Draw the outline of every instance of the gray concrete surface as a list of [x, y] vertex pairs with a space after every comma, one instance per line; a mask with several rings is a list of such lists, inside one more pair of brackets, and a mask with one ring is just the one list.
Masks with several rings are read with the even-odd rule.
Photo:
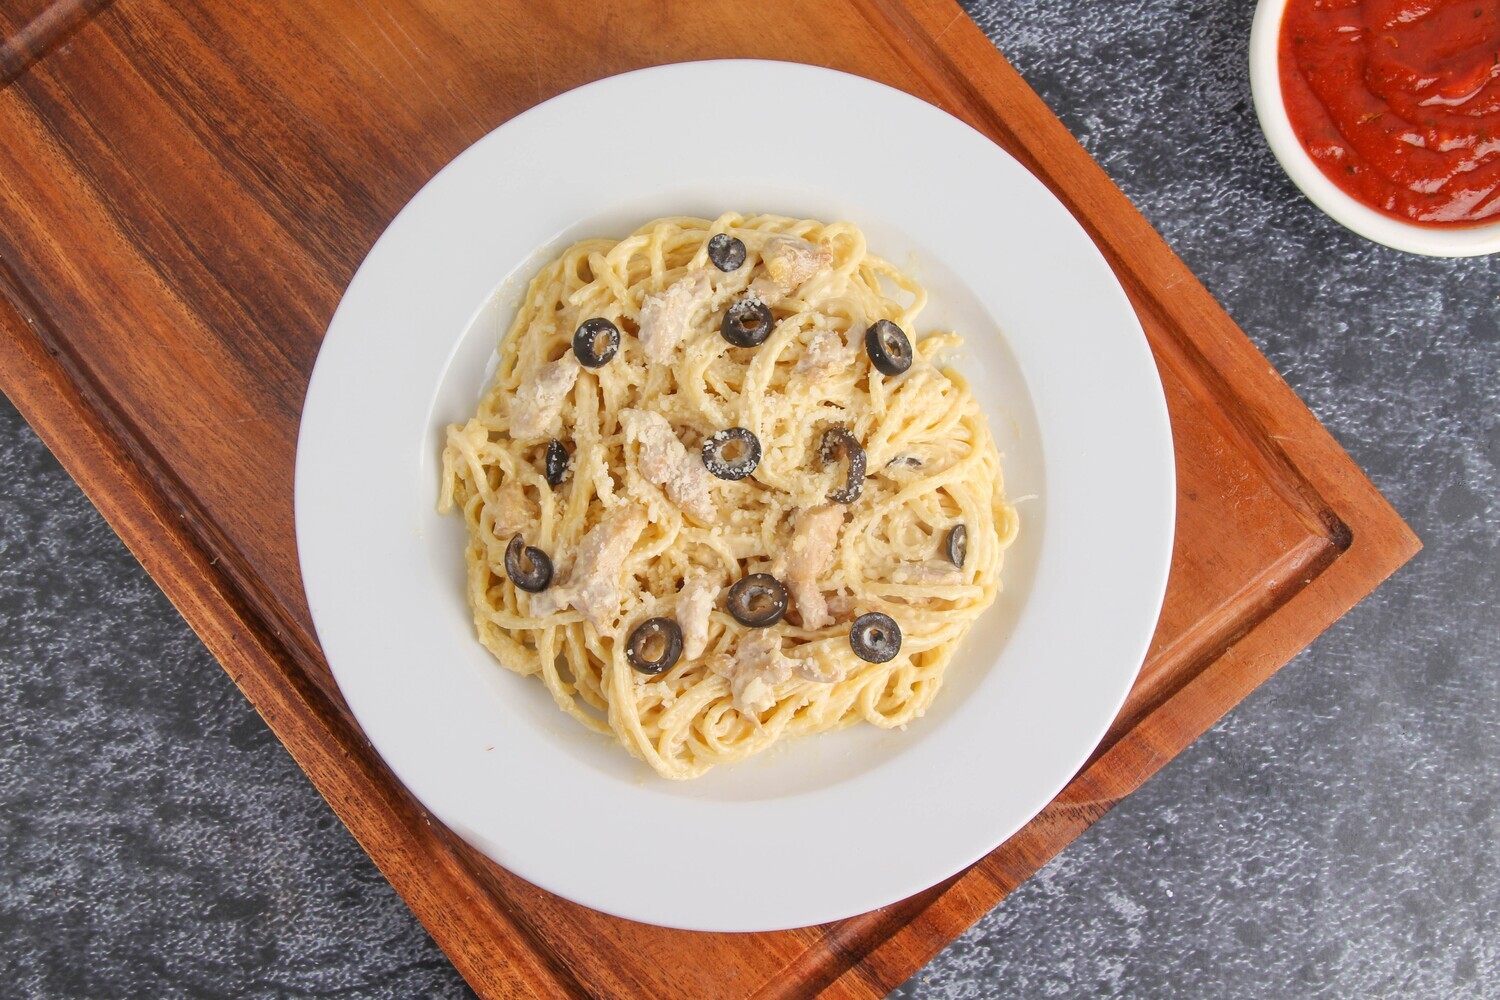
[[[1495, 261], [1435, 262], [1380, 249], [1337, 228], [1297, 194], [1269, 156], [1254, 121], [1244, 69], [1251, 2], [968, 0], [977, 20], [1166, 237], [1424, 538], [1426, 552], [898, 991], [900, 997], [1500, 996], [1500, 718], [1497, 502], [1500, 498], [1500, 270]], [[463, 983], [166, 601], [14, 412], [0, 408], [0, 977], [0, 996], [467, 996]]]

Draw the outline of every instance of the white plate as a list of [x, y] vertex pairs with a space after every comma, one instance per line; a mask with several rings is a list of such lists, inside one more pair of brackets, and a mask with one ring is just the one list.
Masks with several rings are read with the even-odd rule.
[[[305, 401], [297, 457], [295, 517], [304, 583], [320, 640], [341, 690], [375, 748], [431, 813], [504, 867], [559, 895], [625, 918], [689, 929], [749, 932], [826, 922], [895, 902], [961, 870], [1013, 834], [1060, 790], [1100, 740], [1135, 677], [1161, 606], [1174, 526], [1174, 460], [1161, 384], [1137, 320], [1105, 261], [1066, 210], [1020, 165], [970, 127], [907, 94], [852, 76], [783, 62], [719, 61], [658, 67], [601, 81], [549, 100], [484, 137], [435, 176], [391, 223], [355, 276], [328, 329]], [[660, 779], [605, 738], [588, 733], [556, 709], [541, 683], [503, 671], [478, 644], [464, 596], [461, 519], [435, 514], [442, 427], [474, 410], [515, 300], [538, 265], [578, 237], [623, 235], [652, 217], [736, 210], [857, 222], [876, 252], [917, 273], [932, 293], [917, 332], [954, 327], [968, 340], [961, 364], [985, 405], [1023, 521], [1020, 538], [1005, 560], [1003, 595], [968, 636], [930, 713], [901, 733], [859, 728], [798, 741], [686, 784]]]

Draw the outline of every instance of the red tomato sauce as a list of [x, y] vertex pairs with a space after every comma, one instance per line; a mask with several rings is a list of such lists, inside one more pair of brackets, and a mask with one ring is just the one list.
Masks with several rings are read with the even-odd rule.
[[1401, 220], [1434, 227], [1462, 227], [1500, 220], [1500, 0], [1289, 0], [1279, 37], [1279, 72], [1284, 100], [1294, 131], [1319, 168], [1336, 185], [1366, 205]]

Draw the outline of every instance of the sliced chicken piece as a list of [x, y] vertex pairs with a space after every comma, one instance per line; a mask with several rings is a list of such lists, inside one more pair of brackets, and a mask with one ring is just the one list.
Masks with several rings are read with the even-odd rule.
[[825, 329], [814, 334], [794, 369], [794, 374], [807, 376], [815, 380], [821, 380], [848, 366], [854, 358], [840, 331]]
[[769, 307], [774, 307], [784, 299], [786, 295], [772, 278], [765, 276], [761, 276], [754, 279], [750, 284], [747, 291], [746, 298], [762, 302]]
[[844, 506], [836, 504], [825, 504], [802, 510], [798, 513], [792, 539], [789, 545], [776, 555], [772, 572], [783, 581], [795, 602], [804, 628], [817, 629], [831, 623], [825, 600], [818, 584], [818, 577], [827, 571], [844, 518]]
[[827, 612], [837, 620], [856, 617], [855, 611], [859, 606], [859, 601], [854, 595], [846, 594], [835, 594], [826, 598], [825, 602]]
[[783, 293], [790, 293], [810, 278], [830, 268], [833, 262], [833, 253], [829, 248], [817, 246], [804, 240], [776, 235], [766, 242], [761, 251], [761, 258], [770, 277]]
[[691, 328], [693, 316], [712, 297], [712, 288], [708, 272], [699, 270], [680, 279], [663, 291], [645, 298], [640, 308], [639, 337], [648, 359], [655, 362], [667, 361]]
[[531, 377], [522, 380], [515, 393], [510, 411], [510, 434], [512, 439], [523, 441], [557, 437], [561, 429], [560, 415], [563, 403], [574, 385], [581, 368], [574, 354], [570, 352], [558, 360], [541, 366]]
[[598, 633], [607, 634], [611, 622], [620, 610], [619, 577], [623, 563], [647, 524], [646, 509], [632, 503], [612, 509], [584, 535], [566, 582], [530, 596], [530, 608], [533, 616], [540, 617], [570, 606], [585, 616]]
[[817, 683], [832, 684], [843, 680], [846, 671], [835, 663], [821, 660], [813, 657], [788, 658], [793, 672], [799, 678]]
[[525, 532], [536, 524], [539, 515], [538, 504], [528, 496], [520, 483], [512, 481], [502, 486], [497, 492], [494, 504], [493, 536], [506, 544], [516, 534]]
[[704, 466], [700, 456], [690, 454], [677, 437], [668, 421], [658, 413], [637, 409], [626, 409], [620, 414], [627, 438], [640, 444], [639, 470], [644, 477], [664, 490], [670, 500], [682, 510], [701, 521], [714, 519], [715, 509], [711, 490], [713, 477]]
[[720, 587], [706, 573], [695, 572], [687, 578], [679, 595], [676, 615], [683, 634], [684, 644], [683, 655], [689, 660], [694, 660], [702, 656], [707, 644], [709, 619]]
[[780, 651], [780, 635], [770, 629], [755, 629], [740, 639], [732, 656], [720, 654], [709, 659], [710, 669], [729, 680], [734, 706], [743, 713], [756, 716], [775, 705], [774, 685], [784, 682], [791, 676], [793, 662]]

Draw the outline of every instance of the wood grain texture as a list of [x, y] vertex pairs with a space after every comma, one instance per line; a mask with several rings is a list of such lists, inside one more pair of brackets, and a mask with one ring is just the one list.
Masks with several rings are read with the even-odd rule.
[[[153, 0], [119, 0], [111, 6], [54, 4], [67, 28], [18, 34], [38, 17], [0, 19], [0, 53], [29, 52], [0, 94], [0, 354], [3, 387], [159, 582], [473, 986], [484, 996], [878, 996], [910, 973], [1185, 746], [1416, 550], [1416, 539], [1183, 265], [951, 0], [660, 4], [481, 4], [475, 0], [171, 5]], [[664, 931], [603, 916], [547, 894], [494, 866], [425, 815], [360, 736], [323, 663], [302, 596], [292, 531], [291, 474], [300, 404], [323, 331], [344, 287], [376, 236], [426, 178], [475, 139], [541, 99], [590, 80], [643, 65], [717, 56], [766, 56], [827, 65], [891, 83], [973, 122], [1040, 176], [1078, 216], [1115, 268], [1140, 315], [1163, 376], [1176, 439], [1179, 483], [1177, 539], [1166, 606], [1141, 679], [1099, 750], [1069, 787], [1022, 832], [967, 872], [906, 902], [829, 926], [773, 934], [714, 935]]]

